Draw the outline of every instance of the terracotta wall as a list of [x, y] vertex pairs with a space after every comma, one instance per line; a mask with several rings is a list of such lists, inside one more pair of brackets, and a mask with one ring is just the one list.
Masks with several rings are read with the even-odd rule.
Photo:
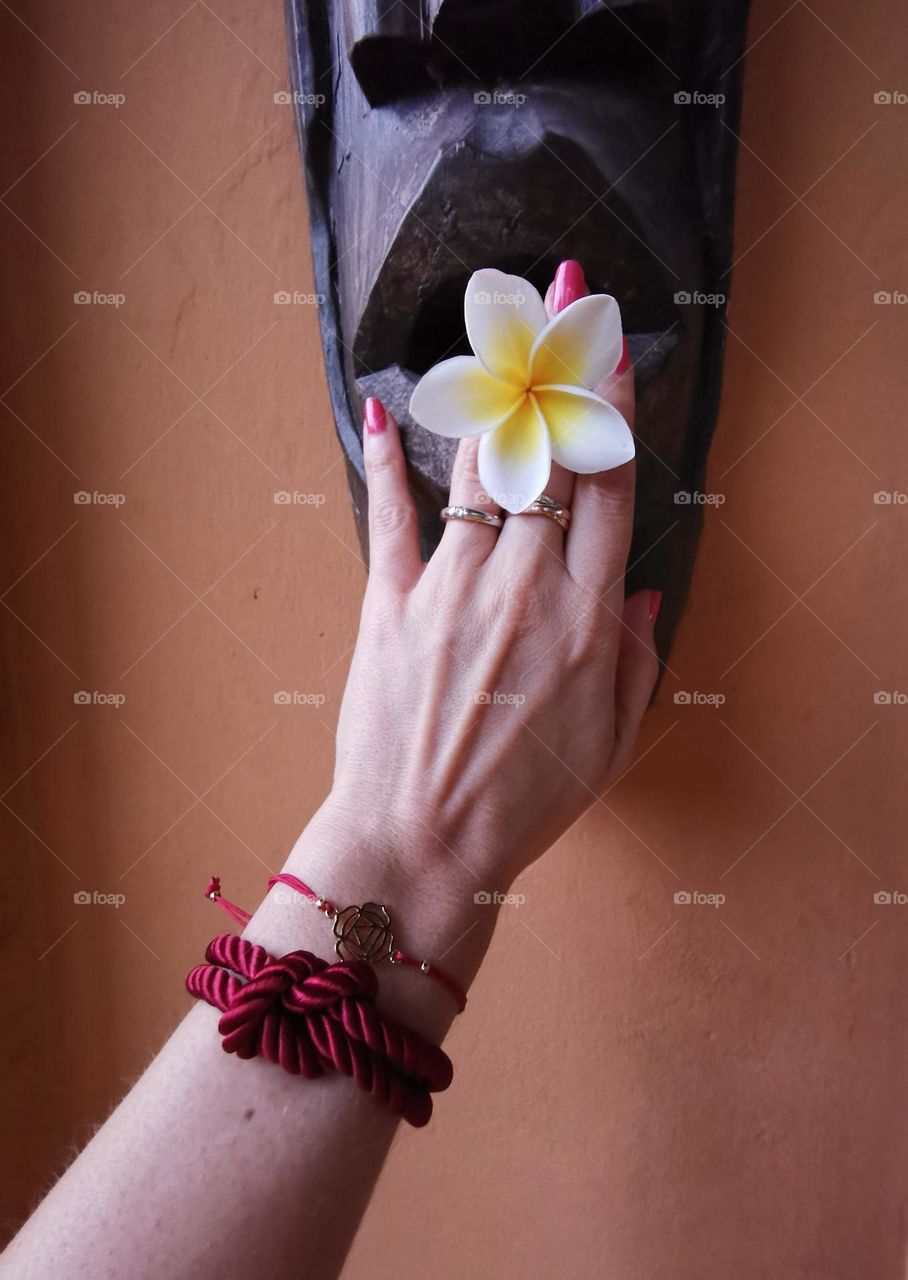
[[[505, 912], [487, 965], [449, 1042], [459, 1078], [428, 1133], [402, 1133], [346, 1269], [350, 1279], [436, 1275], [687, 1277], [902, 1275], [908, 1079], [904, 978], [908, 905], [874, 902], [874, 894], [906, 892], [904, 759], [908, 706], [874, 697], [908, 690], [903, 637], [907, 617], [906, 301], [876, 305], [874, 293], [908, 290], [904, 229], [906, 104], [875, 104], [875, 92], [908, 92], [903, 7], [757, 0], [751, 32], [725, 397], [708, 482], [713, 495], [689, 611], [634, 769], [518, 887], [526, 902]], [[8, 879], [0, 920], [5, 973], [3, 1127], [14, 1154], [4, 1177], [3, 1209], [10, 1227], [134, 1077], [187, 1006], [181, 979], [217, 923], [199, 894], [214, 870], [239, 901], [252, 903], [329, 782], [333, 727], [363, 581], [324, 384], [315, 307], [273, 302], [276, 291], [312, 293], [304, 199], [290, 109], [272, 99], [287, 83], [282, 13], [235, 0], [22, 6], [0, 8], [5, 68], [2, 170], [4, 499], [2, 824]], [[324, 705], [275, 705], [278, 690], [324, 695]], [[721, 906], [675, 903], [676, 892], [724, 894]], [[681, 690], [722, 696], [724, 703], [676, 703]], [[75, 93], [125, 95], [125, 102], [73, 102]], [[120, 905], [78, 902], [77, 894], [124, 895]], [[277, 490], [310, 499], [275, 505]]]

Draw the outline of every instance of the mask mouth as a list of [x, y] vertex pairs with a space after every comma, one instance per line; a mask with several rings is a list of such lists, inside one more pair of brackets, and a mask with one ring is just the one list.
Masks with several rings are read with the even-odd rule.
[[[395, 367], [417, 379], [441, 360], [470, 353], [463, 312], [465, 288], [473, 271], [489, 266], [529, 280], [543, 297], [561, 261], [573, 257], [582, 263], [590, 291], [613, 294], [619, 302], [627, 335], [659, 335], [673, 328], [678, 316], [674, 303], [675, 278], [647, 246], [644, 230], [618, 190], [608, 191], [608, 182], [579, 147], [563, 137], [552, 135], [515, 158], [502, 157], [463, 142], [440, 156], [422, 190], [405, 215], [368, 294], [352, 345], [353, 374], [358, 382]], [[607, 191], [599, 201], [593, 192]]]
[[[364, 374], [356, 378], [356, 388], [363, 402], [370, 396], [378, 397], [398, 422], [410, 465], [412, 482], [422, 484], [427, 480], [443, 490], [447, 489], [459, 441], [430, 433], [413, 419], [409, 411], [410, 398], [422, 374], [405, 364], [393, 363], [380, 370]], [[665, 331], [626, 335], [634, 367], [638, 398], [660, 375], [680, 339], [675, 327]], [[459, 354], [472, 354], [464, 336], [464, 350], [451, 350], [446, 358]], [[433, 359], [428, 367], [437, 362]]]
[[464, 292], [472, 272], [491, 266], [529, 280], [543, 297], [560, 263], [569, 257], [581, 261], [590, 291], [612, 294], [619, 300], [640, 394], [659, 375], [679, 338], [674, 277], [646, 245], [645, 232], [617, 190], [597, 201], [591, 191], [607, 191], [608, 182], [579, 147], [562, 137], [549, 134], [541, 144], [513, 158], [492, 154], [467, 141], [441, 155], [403, 220], [368, 295], [352, 347], [353, 376], [360, 396], [379, 396], [400, 424], [411, 465], [444, 488], [447, 484], [457, 444], [426, 432], [409, 415], [409, 399], [419, 378], [441, 360], [472, 353], [464, 326]]
[[[422, 303], [402, 344], [402, 358], [398, 363], [410, 373], [421, 376], [440, 361], [457, 356], [473, 354], [466, 333], [464, 318], [464, 293], [468, 277], [458, 274], [440, 282]], [[530, 260], [517, 259], [495, 263], [499, 270], [529, 280], [544, 298], [558, 265], [565, 259], [560, 257], [554, 264], [546, 263], [541, 268]], [[629, 344], [636, 347], [642, 359], [651, 346], [662, 347], [660, 340], [662, 331], [646, 326], [644, 331], [629, 330], [627, 312], [623, 310], [622, 318]], [[609, 293], [615, 287], [597, 283], [596, 278], [585, 272], [590, 293]], [[647, 382], [656, 370], [652, 361], [644, 359], [642, 371]], [[650, 325], [662, 318], [653, 315], [647, 318]], [[667, 351], [661, 350], [660, 363]], [[644, 338], [649, 340], [644, 349]]]

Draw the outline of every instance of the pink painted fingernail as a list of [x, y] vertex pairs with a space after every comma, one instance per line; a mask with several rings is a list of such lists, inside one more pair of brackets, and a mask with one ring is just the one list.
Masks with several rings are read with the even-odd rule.
[[626, 372], [630, 368], [632, 363], [626, 336], [622, 338], [622, 354], [615, 371], [615, 375], [620, 375]]
[[655, 625], [660, 610], [662, 599], [662, 591], [650, 591], [650, 599], [648, 613], [649, 619], [652, 625]]
[[373, 435], [381, 434], [386, 430], [387, 422], [387, 417], [385, 409], [380, 399], [373, 397], [368, 397], [365, 403], [365, 427], [368, 434]]
[[557, 314], [577, 299], [586, 295], [588, 291], [584, 274], [581, 265], [576, 260], [565, 260], [559, 266], [555, 275], [552, 302], [553, 309]]

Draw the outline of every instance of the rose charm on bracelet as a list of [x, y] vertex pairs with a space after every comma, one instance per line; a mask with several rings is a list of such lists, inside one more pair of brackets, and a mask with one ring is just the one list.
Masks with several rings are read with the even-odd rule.
[[[418, 971], [444, 987], [457, 1002], [461, 1012], [466, 1008], [466, 994], [462, 986], [442, 970], [426, 960], [419, 960], [400, 949], [395, 950], [389, 915], [384, 905], [368, 902], [360, 906], [352, 905], [340, 911], [331, 900], [317, 895], [312, 889], [292, 873], [283, 872], [268, 879], [269, 889], [278, 884], [285, 884], [310, 902], [333, 923], [336, 938], [335, 951], [343, 962], [366, 962], [373, 965], [385, 961]], [[222, 896], [219, 876], [210, 879], [204, 895], [219, 906], [243, 927], [251, 920], [251, 914]]]
[[371, 902], [367, 902], [360, 906], [352, 905], [336, 913], [334, 918], [335, 950], [340, 958], [347, 961], [360, 960], [375, 964], [392, 957], [393, 940], [390, 918], [384, 906]]

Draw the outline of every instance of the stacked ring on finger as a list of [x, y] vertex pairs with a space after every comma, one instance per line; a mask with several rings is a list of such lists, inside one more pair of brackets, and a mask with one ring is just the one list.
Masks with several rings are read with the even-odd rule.
[[481, 510], [459, 505], [451, 505], [442, 509], [440, 514], [442, 520], [446, 522], [458, 520], [483, 524], [499, 529], [503, 527], [503, 520], [500, 516]]
[[518, 514], [523, 515], [544, 516], [558, 523], [563, 530], [567, 531], [571, 518], [571, 510], [544, 493], [523, 511]]

